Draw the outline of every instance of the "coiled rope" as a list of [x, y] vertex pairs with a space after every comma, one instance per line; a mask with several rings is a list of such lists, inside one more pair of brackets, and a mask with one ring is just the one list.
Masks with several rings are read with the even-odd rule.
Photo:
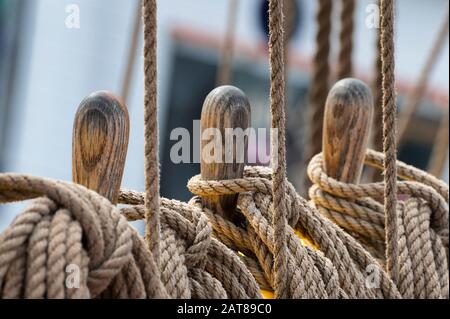
[[[392, 35], [385, 34], [393, 31], [393, 1], [382, 1], [383, 25], [383, 98], [385, 129], [385, 157], [368, 154], [368, 162], [377, 167], [384, 166], [387, 175], [385, 183], [366, 186], [335, 184], [320, 172], [321, 163], [313, 159], [311, 178], [324, 191], [342, 198], [352, 197], [345, 209], [367, 215], [357, 204], [375, 212], [366, 223], [371, 236], [355, 227], [348, 232], [358, 235], [353, 237], [323, 216], [309, 203], [298, 195], [286, 178], [285, 121], [285, 86], [282, 2], [270, 0], [269, 6], [272, 128], [279, 130], [272, 142], [272, 168], [246, 167], [244, 179], [204, 182], [199, 175], [189, 180], [188, 189], [197, 196], [238, 195], [238, 211], [246, 218], [244, 223], [236, 225], [204, 207], [199, 197], [195, 197], [187, 204], [159, 197], [159, 182], [156, 92], [156, 0], [143, 0], [145, 89], [145, 161], [146, 193], [122, 190], [119, 202], [128, 206], [119, 209], [103, 197], [79, 185], [16, 174], [0, 174], [0, 203], [38, 198], [0, 237], [0, 297], [99, 298], [261, 298], [257, 283], [262, 287], [273, 290], [277, 298], [397, 298], [415, 296], [448, 297], [448, 186], [424, 173], [397, 163], [395, 156], [395, 140], [388, 133], [395, 123], [389, 113], [395, 105]], [[411, 196], [411, 201], [396, 207], [397, 167], [400, 176], [415, 180], [397, 184], [400, 192]], [[80, 270], [77, 291], [67, 284], [67, 267], [76, 265]], [[364, 247], [370, 246], [360, 238], [387, 239], [386, 255], [381, 254], [378, 246], [370, 247], [373, 256]], [[130, 221], [146, 219], [146, 243], [126, 221], [125, 217]], [[368, 268], [377, 274], [376, 290], [366, 283]], [[386, 198], [384, 208], [376, 199]], [[365, 199], [352, 202], [355, 195]], [[393, 245], [393, 239], [398, 240], [398, 246]], [[381, 230], [383, 221], [386, 234]], [[296, 232], [304, 237], [301, 241]], [[386, 263], [388, 272], [382, 268]]]
[[[448, 266], [449, 224], [449, 189], [447, 185], [433, 176], [398, 161], [396, 164], [400, 177], [405, 180], [398, 183], [399, 194], [408, 197], [404, 202], [400, 202], [396, 209], [398, 230], [398, 262], [400, 266], [398, 276], [398, 288], [403, 298], [449, 298], [449, 271]], [[384, 265], [388, 264], [388, 257], [384, 256], [387, 249], [385, 230], [387, 226], [384, 216], [386, 211], [381, 203], [384, 196], [384, 183], [377, 183], [358, 185], [342, 183], [326, 175], [323, 169], [323, 160], [322, 155], [318, 155], [311, 162], [308, 169], [309, 175], [314, 184], [310, 191], [310, 197], [322, 215], [326, 217], [344, 229], [354, 237]], [[384, 155], [371, 150], [367, 153], [366, 164], [377, 169], [383, 169]]]
[[[163, 200], [161, 220], [162, 233], [160, 271], [144, 240], [120, 214], [129, 215], [130, 208], [119, 209], [97, 193], [75, 184], [15, 174], [0, 174], [0, 203], [25, 200], [45, 196], [38, 199], [17, 218], [0, 236], [0, 298], [146, 298], [226, 298], [241, 299], [261, 297], [256, 282], [236, 255], [210, 236], [211, 229], [205, 216], [198, 209], [175, 201]], [[144, 195], [135, 196], [123, 190], [120, 197], [122, 203], [144, 203]], [[70, 267], [75, 267], [80, 280], [74, 279], [74, 285], [70, 286]], [[143, 219], [145, 214], [143, 205], [139, 211]]]
[[[199, 209], [174, 201], [164, 200], [160, 206], [157, 123], [156, 60], [156, 0], [143, 0], [144, 35], [145, 105], [145, 155], [146, 193], [138, 199], [143, 206], [140, 211], [146, 219], [146, 242], [139, 236], [120, 214], [120, 210], [103, 197], [79, 185], [15, 174], [0, 174], [0, 203], [30, 199], [42, 196], [28, 209], [17, 217], [16, 221], [0, 236], [0, 297], [30, 298], [34, 297], [57, 298], [231, 298], [236, 299], [261, 297], [256, 281], [239, 258], [225, 246], [210, 236], [211, 228], [205, 216]], [[75, 280], [76, 286], [67, 285], [68, 276], [66, 269], [73, 266], [79, 268], [80, 280]], [[121, 192], [122, 203], [131, 204], [137, 200], [126, 192]]]

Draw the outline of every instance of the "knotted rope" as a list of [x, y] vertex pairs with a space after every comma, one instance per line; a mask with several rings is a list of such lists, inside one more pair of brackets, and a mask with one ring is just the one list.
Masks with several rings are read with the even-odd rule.
[[[206, 213], [215, 230], [214, 235], [236, 252], [244, 254], [242, 258], [261, 286], [275, 291], [277, 298], [364, 298], [399, 297], [398, 291], [384, 273], [382, 277], [382, 290], [372, 290], [365, 287], [364, 273], [369, 264], [379, 268], [374, 260], [355, 240], [321, 217], [295, 191], [292, 185], [287, 182], [285, 172], [285, 131], [284, 98], [283, 31], [282, 7], [281, 2], [273, 0], [269, 3], [270, 30], [271, 100], [272, 128], [277, 128], [278, 145], [273, 142], [272, 162], [276, 164], [273, 170], [255, 167], [246, 169], [244, 179], [217, 181], [202, 181], [199, 175], [188, 182], [188, 189], [198, 197], [239, 194], [238, 211], [245, 217], [246, 225], [235, 225], [202, 206], [200, 198], [196, 197], [190, 203], [199, 207]], [[298, 227], [321, 251], [306, 247], [296, 235], [294, 230]]]
[[[401, 298], [398, 290], [378, 263], [356, 240], [322, 216], [305, 200], [298, 195], [292, 185], [286, 182], [286, 215], [289, 225], [286, 229], [287, 235], [287, 280], [288, 286], [284, 297], [291, 298]], [[272, 170], [264, 167], [246, 167], [244, 179], [217, 181], [203, 181], [200, 176], [193, 177], [188, 184], [190, 191], [199, 196], [206, 196], [239, 194], [238, 211], [248, 220], [245, 225], [235, 225], [209, 210], [202, 208], [207, 215], [214, 230], [214, 236], [236, 252], [242, 253], [241, 257], [262, 288], [269, 290], [276, 290], [276, 281], [273, 267], [275, 250], [274, 239], [275, 234], [271, 221], [274, 216], [272, 190], [274, 184]], [[379, 289], [372, 289], [366, 285], [367, 271], [371, 266], [379, 275]], [[201, 207], [201, 199], [195, 196], [190, 203]], [[304, 238], [303, 242], [297, 235], [298, 231]]]
[[[37, 200], [21, 214], [14, 221], [0, 236], [0, 298], [100, 298], [104, 297], [117, 298], [167, 298], [167, 293], [159, 278], [159, 272], [152, 255], [148, 252], [144, 242], [120, 214], [118, 209], [106, 199], [94, 192], [74, 184], [14, 174], [0, 174], [0, 203], [25, 200], [45, 196]], [[69, 270], [74, 272], [74, 281], [71, 287]]]
[[[398, 203], [396, 210], [398, 231], [399, 272], [398, 277], [398, 288], [403, 298], [448, 298], [449, 294], [448, 246], [449, 242], [449, 209], [448, 205], [449, 195], [449, 190], [447, 185], [433, 176], [400, 162], [396, 163], [399, 175], [404, 181], [398, 182], [398, 192], [407, 199]], [[384, 218], [384, 208], [381, 202], [384, 195], [384, 183], [377, 183], [358, 185], [341, 183], [327, 176], [323, 169], [323, 159], [321, 154], [313, 159], [308, 168], [309, 175], [314, 184], [310, 191], [310, 197], [322, 215], [334, 222], [356, 238], [383, 265], [387, 264], [385, 237], [386, 222]], [[374, 151], [367, 151], [366, 164], [377, 169], [383, 169], [384, 156]]]
[[[120, 201], [125, 204], [141, 205], [118, 209], [106, 199], [96, 193], [76, 184], [13, 174], [0, 174], [0, 203], [25, 200], [45, 196], [34, 201], [0, 236], [0, 298], [169, 298], [231, 298], [235, 299], [260, 298], [259, 288], [250, 273], [236, 255], [222, 244], [210, 236], [211, 228], [201, 211], [189, 205], [163, 199], [161, 209], [161, 271], [157, 266], [144, 241], [121, 214], [132, 220], [144, 219], [144, 195], [126, 191], [121, 192]], [[76, 271], [75, 276], [71, 285], [71, 271]]]

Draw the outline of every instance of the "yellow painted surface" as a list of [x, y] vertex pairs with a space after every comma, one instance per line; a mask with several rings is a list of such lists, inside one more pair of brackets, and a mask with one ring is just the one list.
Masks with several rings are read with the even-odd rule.
[[274, 299], [274, 292], [265, 290], [261, 290], [261, 293], [264, 299]]

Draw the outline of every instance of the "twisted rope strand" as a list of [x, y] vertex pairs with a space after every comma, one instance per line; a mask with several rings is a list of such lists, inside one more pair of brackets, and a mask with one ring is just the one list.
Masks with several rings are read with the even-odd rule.
[[278, 298], [285, 298], [288, 286], [287, 279], [287, 247], [286, 243], [287, 229], [285, 196], [286, 184], [286, 161], [285, 146], [286, 142], [285, 131], [285, 83], [284, 60], [284, 24], [283, 1], [270, 0], [269, 5], [269, 25], [270, 33], [269, 46], [271, 77], [270, 101], [270, 106], [272, 118], [272, 128], [277, 130], [277, 139], [272, 138], [272, 165], [275, 165], [273, 175], [273, 208], [274, 212], [273, 216], [274, 240], [274, 269], [276, 292]]
[[[316, 49], [313, 61], [312, 77], [309, 96], [309, 104], [307, 114], [308, 119], [305, 139], [304, 156], [304, 166], [305, 168], [311, 159], [317, 154], [321, 152], [322, 142], [323, 122], [326, 98], [328, 93], [329, 88], [330, 64], [329, 66], [330, 44], [331, 26], [332, 4], [332, 0], [319, 0], [319, 5], [316, 17], [317, 24], [316, 41]], [[303, 173], [303, 193], [306, 193], [310, 185], [310, 183], [305, 169]]]
[[[448, 250], [449, 235], [448, 230], [449, 216], [448, 199], [448, 186], [436, 182], [436, 178], [431, 175], [397, 161], [398, 176], [408, 181], [398, 182], [398, 191], [405, 196], [406, 200], [399, 203], [397, 207], [398, 228], [399, 274], [397, 286], [403, 298], [448, 298], [449, 293]], [[311, 162], [308, 168], [309, 175], [314, 184], [310, 191], [312, 200], [322, 215], [333, 221], [363, 245], [384, 266], [386, 262], [385, 249], [385, 232], [384, 207], [374, 199], [382, 198], [385, 186], [381, 183], [362, 184], [358, 185], [342, 183], [326, 175], [324, 171], [323, 157], [320, 153]], [[372, 151], [367, 151], [366, 164], [374, 168], [383, 169], [383, 154]]]
[[351, 76], [353, 71], [352, 62], [353, 45], [354, 23], [354, 14], [356, 5], [355, 0], [341, 0], [341, 12], [340, 16], [341, 26], [339, 37], [340, 43], [340, 47], [338, 57], [338, 61], [337, 80], [343, 79]]
[[394, 0], [381, 0], [381, 28], [382, 58], [383, 80], [382, 84], [383, 92], [383, 134], [384, 138], [383, 145], [385, 156], [385, 160], [384, 165], [385, 169], [384, 174], [385, 188], [384, 201], [386, 224], [386, 240], [387, 270], [395, 284], [398, 282], [398, 236], [397, 213], [397, 177], [396, 160], [397, 156], [396, 141], [396, 135], [397, 131], [396, 122], [397, 110], [395, 86], [395, 71], [394, 20]]
[[159, 168], [158, 141], [157, 102], [157, 5], [156, 0], [143, 0], [143, 6], [142, 10], [143, 14], [144, 32], [144, 118], [145, 127], [144, 138], [145, 157], [144, 161], [145, 169], [145, 188], [146, 198], [145, 202], [146, 220], [145, 235], [148, 246], [154, 257], [157, 264], [159, 265], [160, 253], [159, 243], [160, 239], [160, 201]]

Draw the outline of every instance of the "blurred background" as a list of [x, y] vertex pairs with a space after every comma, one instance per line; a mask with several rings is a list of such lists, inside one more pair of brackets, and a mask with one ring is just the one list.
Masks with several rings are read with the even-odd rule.
[[[131, 124], [130, 142], [123, 182], [124, 187], [143, 191], [143, 68], [141, 56], [142, 44], [138, 0], [0, 0], [0, 172], [18, 172], [71, 181], [71, 141], [73, 119], [78, 106], [84, 97], [95, 91], [108, 90], [125, 99], [129, 109]], [[160, 0], [158, 4], [158, 64], [161, 176], [161, 191], [163, 196], [183, 200], [189, 199], [190, 195], [185, 186], [190, 177], [199, 173], [199, 164], [173, 164], [169, 157], [170, 148], [176, 141], [170, 141], [170, 130], [180, 126], [192, 131], [193, 119], [198, 121], [205, 96], [216, 86], [217, 74], [229, 24], [230, 0]], [[242, 89], [248, 95], [252, 109], [252, 127], [269, 127], [268, 104], [269, 91], [267, 53], [266, 0], [238, 0], [234, 28], [234, 53], [230, 83]], [[299, 188], [301, 178], [304, 129], [307, 125], [305, 116], [315, 43], [315, 15], [318, 0], [294, 0], [293, 30], [289, 45], [288, 100], [288, 178]], [[400, 107], [417, 82], [443, 18], [448, 0], [397, 0], [396, 66]], [[448, 109], [449, 55], [448, 38], [433, 68], [426, 93], [409, 127], [399, 150], [399, 159], [423, 169], [427, 169], [440, 124]], [[355, 15], [354, 75], [371, 84], [374, 76], [377, 30], [367, 27], [368, 8], [376, 0], [358, 0]], [[0, 207], [0, 229], [4, 228], [19, 210], [17, 206]], [[333, 27], [331, 64], [335, 66], [339, 28]], [[441, 177], [448, 182], [448, 156]], [[334, 19], [339, 20], [339, 0], [336, 4]]]

